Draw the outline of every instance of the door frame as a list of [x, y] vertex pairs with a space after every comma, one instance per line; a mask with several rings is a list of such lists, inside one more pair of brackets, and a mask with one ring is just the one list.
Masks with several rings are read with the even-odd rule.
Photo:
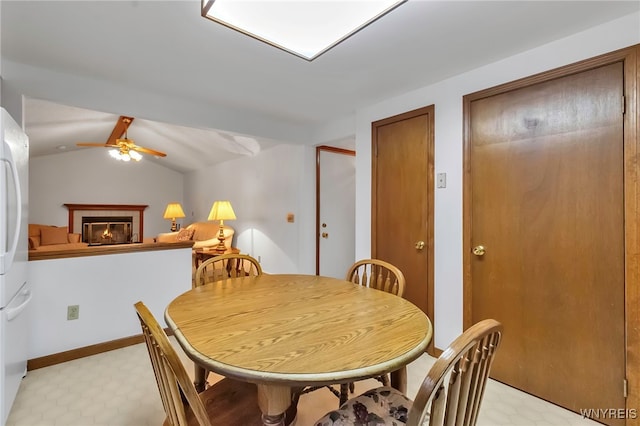
[[320, 184], [321, 164], [320, 155], [322, 151], [346, 155], [355, 156], [357, 151], [324, 145], [321, 145], [316, 147], [316, 207], [316, 267], [315, 274], [320, 275], [320, 237], [321, 229], [320, 220], [321, 222], [320, 213], [321, 208], [320, 193], [321, 189]]
[[625, 241], [624, 245], [625, 281], [624, 285], [625, 299], [625, 348], [627, 391], [626, 406], [627, 410], [635, 409], [637, 414], [635, 419], [628, 418], [626, 425], [640, 425], [640, 349], [640, 249], [640, 211], [639, 158], [640, 112], [640, 67], [638, 61], [640, 54], [640, 45], [622, 49], [494, 87], [463, 96], [463, 285], [463, 323], [465, 329], [472, 325], [472, 280], [471, 267], [472, 231], [473, 227], [471, 215], [472, 196], [471, 173], [470, 106], [472, 101], [488, 97], [599, 67], [618, 62], [623, 62], [624, 76], [624, 97], [621, 101], [621, 107], [624, 111], [623, 120], [624, 132], [623, 141], [624, 159], [624, 201]]
[[[371, 126], [371, 179], [371, 257], [376, 259], [377, 253], [376, 233], [377, 225], [377, 214], [375, 206], [377, 205], [377, 159], [377, 128], [389, 124], [427, 114], [428, 127], [427, 132], [427, 195], [427, 210], [426, 214], [427, 226], [426, 247], [428, 251], [427, 258], [427, 294], [428, 300], [426, 313], [432, 325], [432, 329], [435, 330], [434, 297], [434, 204], [435, 192], [434, 184], [435, 108], [433, 104], [373, 122]], [[427, 353], [433, 356], [438, 356], [442, 351], [435, 348], [434, 339], [432, 338], [427, 348]]]

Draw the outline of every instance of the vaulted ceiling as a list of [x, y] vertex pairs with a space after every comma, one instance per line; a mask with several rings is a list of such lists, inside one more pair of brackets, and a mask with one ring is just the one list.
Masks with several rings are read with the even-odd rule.
[[[118, 116], [137, 113], [128, 135], [141, 145], [167, 152], [167, 159], [155, 160], [179, 171], [188, 171], [242, 155], [254, 155], [256, 147], [263, 150], [277, 143], [313, 143], [318, 130], [331, 123], [352, 119], [357, 109], [521, 52], [639, 10], [638, 1], [442, 1], [410, 0], [311, 63], [200, 17], [200, 1], [4, 1], [0, 2], [2, 75], [7, 84], [15, 84], [28, 98], [25, 108], [25, 120], [34, 155], [46, 155], [61, 151], [55, 147], [65, 146], [72, 151], [77, 141], [106, 141]], [[81, 97], [82, 86], [93, 82], [132, 91], [137, 97], [116, 96], [105, 90], [104, 99]], [[159, 105], [137, 93], [150, 93], [175, 102]], [[78, 94], [60, 90], [63, 80], [67, 82], [78, 80]], [[187, 113], [182, 105], [193, 105], [196, 112]], [[349, 143], [349, 134], [336, 143]]]

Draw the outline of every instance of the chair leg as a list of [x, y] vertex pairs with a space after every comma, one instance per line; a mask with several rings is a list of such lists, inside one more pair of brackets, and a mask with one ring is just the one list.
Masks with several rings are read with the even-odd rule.
[[291, 389], [292, 399], [292, 405], [293, 405], [297, 406], [299, 401], [300, 397], [303, 393], [304, 388], [302, 387], [295, 387]]
[[349, 387], [349, 383], [344, 383], [339, 385], [340, 386], [339, 406], [342, 406], [348, 399], [349, 392], [348, 391]]
[[355, 391], [355, 384], [356, 383], [352, 382], [350, 383], [349, 384], [349, 391], [352, 395]]
[[389, 376], [386, 374], [384, 375], [379, 377], [378, 379], [383, 385], [384, 386], [390, 386]]

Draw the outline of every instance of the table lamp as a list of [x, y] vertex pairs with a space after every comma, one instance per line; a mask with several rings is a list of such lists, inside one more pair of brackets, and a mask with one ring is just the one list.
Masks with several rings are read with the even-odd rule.
[[235, 220], [236, 217], [230, 202], [228, 201], [215, 201], [208, 216], [208, 220], [220, 220], [220, 226], [219, 233], [218, 237], [219, 243], [216, 247], [216, 251], [222, 253], [226, 251], [224, 231], [223, 230], [223, 220]]
[[177, 227], [176, 220], [178, 218], [184, 218], [185, 215], [181, 206], [180, 203], [169, 203], [166, 208], [164, 214], [163, 218], [172, 220], [171, 232], [177, 231]]

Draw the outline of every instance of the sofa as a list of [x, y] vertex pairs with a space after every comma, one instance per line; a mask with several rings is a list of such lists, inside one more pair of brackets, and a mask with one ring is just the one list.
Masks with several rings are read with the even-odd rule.
[[81, 242], [81, 234], [68, 232], [68, 227], [60, 227], [51, 225], [35, 224], [28, 224], [28, 242], [30, 251], [47, 251], [84, 248], [89, 244]]
[[[220, 227], [218, 222], [209, 221], [205, 222], [196, 222], [189, 225], [176, 232], [162, 233], [156, 237], [156, 242], [163, 242], [186, 241], [190, 240], [194, 241], [193, 250], [205, 248], [214, 249], [219, 243], [218, 236]], [[229, 250], [232, 246], [232, 241], [235, 230], [227, 225], [223, 225], [223, 233], [225, 237], [225, 245]]]
[[[196, 266], [196, 250], [205, 249], [215, 250], [215, 248], [219, 243], [218, 236], [220, 227], [218, 222], [208, 221], [206, 222], [196, 222], [175, 232], [164, 233], [158, 234], [155, 240], [162, 243], [193, 240], [194, 242], [192, 249], [192, 279], [195, 274]], [[225, 237], [225, 245], [229, 251], [232, 246], [232, 241], [235, 230], [229, 226], [223, 225], [223, 233]]]

